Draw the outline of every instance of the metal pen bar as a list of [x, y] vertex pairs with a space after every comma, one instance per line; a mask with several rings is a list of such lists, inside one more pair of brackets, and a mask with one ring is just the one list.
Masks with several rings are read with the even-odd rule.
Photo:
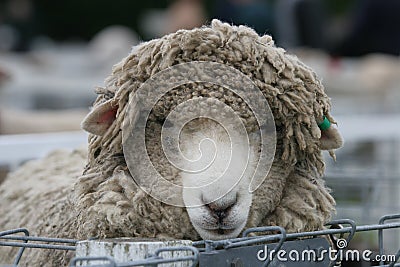
[[[271, 226], [269, 227], [264, 227], [250, 228], [245, 231], [244, 230], [243, 236], [246, 236], [251, 233], [258, 232], [278, 231], [281, 233], [271, 235], [272, 236], [277, 236], [279, 239], [279, 241], [285, 241], [286, 239], [286, 232], [284, 228], [277, 226]], [[264, 238], [270, 236], [270, 235], [263, 235], [261, 236], [255, 236], [255, 238], [249, 239], [234, 243], [230, 243], [223, 246], [227, 249], [243, 245], [249, 245], [257, 243], [262, 242]]]
[[[248, 241], [256, 239], [259, 241], [266, 242], [279, 240], [280, 236], [279, 234], [273, 234], [275, 235], [253, 237], [223, 240], [219, 241], [210, 241], [215, 248], [222, 247], [230, 247], [234, 244], [235, 247], [245, 245], [249, 243], [251, 244], [254, 242], [248, 242]], [[307, 237], [313, 237], [317, 236], [334, 234], [349, 233], [353, 231], [353, 227], [345, 227], [341, 229], [328, 229], [306, 232], [294, 233], [290, 233], [286, 235], [286, 239], [293, 239]], [[395, 223], [379, 224], [359, 226], [356, 227], [355, 232], [360, 232], [377, 230], [381, 230], [395, 228], [400, 228], [400, 221]], [[192, 245], [196, 246], [204, 244], [203, 240], [195, 243]]]
[[283, 228], [279, 226], [266, 226], [264, 227], [257, 227], [249, 228], [244, 231], [242, 235], [242, 237], [246, 237], [250, 235], [249, 234], [253, 233], [262, 232], [269, 232], [278, 231], [281, 233], [285, 233], [286, 235], [286, 230]]
[[[350, 225], [351, 229], [351, 230], [347, 238], [346, 239], [347, 244], [350, 242], [355, 234], [356, 230], [356, 225], [354, 221], [349, 219], [341, 219], [337, 220], [334, 220], [326, 224], [331, 226], [330, 230], [331, 229], [341, 229], [343, 228], [342, 224], [346, 224]], [[329, 263], [329, 267], [333, 267], [338, 264], [336, 260], [332, 260], [330, 264]], [[343, 248], [338, 248], [336, 253], [335, 256], [338, 255]], [[333, 236], [331, 233], [330, 235], [333, 240]], [[343, 233], [340, 238], [343, 238], [343, 234], [344, 235]], [[337, 228], [331, 228], [333, 227], [339, 227]]]
[[[75, 244], [78, 240], [71, 239], [49, 238], [42, 237], [20, 236], [4, 236], [4, 233], [7, 232], [13, 231], [14, 234], [16, 230], [11, 230], [9, 231], [0, 232], [0, 239], [14, 240], [29, 241], [52, 242], [57, 243], [68, 243]], [[352, 227], [345, 227], [341, 229], [327, 229], [315, 231], [296, 233], [290, 233], [286, 235], [286, 239], [291, 239], [303, 237], [311, 237], [315, 236], [331, 234], [350, 233], [352, 232]], [[262, 241], [268, 241], [279, 240], [280, 236], [278, 233], [273, 235], [263, 236], [245, 237], [232, 239], [228, 239], [220, 241], [211, 241], [214, 245], [218, 246], [227, 246], [231, 247], [235, 243], [235, 247], [243, 241], [247, 241], [257, 239], [258, 241], [260, 237], [265, 237]], [[400, 222], [396, 222], [394, 223], [376, 224], [372, 225], [356, 226], [355, 232], [369, 231], [374, 230], [381, 230], [395, 228], [400, 228]], [[14, 242], [0, 242], [1, 245], [6, 244], [15, 244], [15, 246], [20, 247], [25, 246], [24, 243]], [[204, 241], [198, 241], [193, 243], [194, 246], [199, 246], [204, 244]]]
[[76, 250], [76, 247], [74, 246], [70, 246], [56, 245], [31, 243], [13, 242], [0, 242], [0, 246], [23, 247], [21, 248], [31, 248], [50, 249], [69, 250]]
[[0, 231], [0, 237], [1, 237], [12, 234], [19, 233], [23, 233], [27, 236], [29, 236], [29, 231], [25, 228], [16, 228], [18, 229], [13, 229], [4, 231]]
[[52, 238], [42, 237], [24, 236], [17, 236], [14, 235], [10, 236], [0, 236], [0, 239], [11, 240], [31, 241], [47, 242], [62, 243], [66, 243], [75, 244], [79, 241], [78, 240], [70, 239]]
[[[381, 217], [379, 221], [379, 224], [382, 225], [389, 225], [384, 222], [388, 220], [400, 219], [400, 214], [392, 214], [390, 215], [386, 215]], [[382, 255], [383, 255], [384, 251], [383, 238], [383, 229], [387, 229], [385, 228], [378, 230], [378, 236], [379, 250], [379, 254]], [[383, 263], [382, 259], [380, 262], [381, 266]]]
[[[392, 267], [396, 265], [396, 263], [400, 258], [400, 251], [399, 249], [397, 253], [396, 253], [394, 261], [388, 266], [391, 267]], [[400, 263], [399, 264], [400, 266]]]
[[[193, 242], [193, 246], [164, 248], [155, 251], [154, 255], [146, 259], [116, 264], [115, 260], [109, 257], [96, 257], [74, 258], [74, 262], [70, 261], [72, 265], [80, 261], [93, 261], [98, 260], [109, 261], [108, 264], [98, 265], [103, 267], [108, 266], [120, 267], [137, 266], [155, 266], [158, 264], [187, 261], [192, 261], [194, 266], [199, 262], [199, 252], [207, 248], [211, 251], [223, 248], [227, 249], [267, 242], [278, 241], [278, 246], [283, 244], [286, 240], [295, 240], [301, 238], [313, 237], [326, 235], [349, 234], [346, 239], [349, 242], [356, 232], [374, 231], [377, 230], [379, 235], [379, 244], [380, 254], [383, 255], [383, 230], [396, 228], [400, 228], [400, 222], [393, 222], [385, 223], [388, 220], [400, 219], [400, 214], [385, 215], [379, 220], [379, 224], [356, 226], [353, 220], [334, 220], [327, 225], [337, 225], [346, 224], [351, 226], [337, 229], [326, 229], [314, 231], [286, 234], [286, 231], [282, 228], [274, 226], [270, 227], [259, 227], [247, 229], [243, 235], [256, 232], [269, 232], [273, 231], [274, 233], [269, 235], [249, 236], [242, 237], [217, 241], [199, 241]], [[75, 244], [79, 241], [74, 239], [60, 238], [33, 237], [29, 236], [29, 231], [24, 228], [20, 228], [0, 232], [0, 240], [4, 240], [4, 242], [0, 242], [0, 246], [21, 247], [14, 263], [16, 267], [20, 259], [25, 248], [54, 249], [72, 251], [76, 250]], [[186, 256], [179, 258], [170, 258], [166, 259], [161, 257], [160, 253], [168, 251], [177, 251], [179, 250], [189, 250], [193, 252], [193, 256]], [[400, 257], [400, 249], [395, 256], [395, 260], [386, 266], [381, 261], [380, 266], [391, 267], [400, 267], [400, 263], [397, 263]], [[36, 243], [28, 243], [28, 241], [35, 242], [45, 242], [53, 244]], [[207, 245], [206, 248], [195, 248], [203, 245]], [[25, 236], [15, 235], [22, 232]], [[72, 245], [54, 244], [54, 243], [63, 243]], [[22, 242], [9, 242], [14, 240]]]
[[[0, 232], [0, 237], [2, 237], [7, 235], [19, 233], [23, 233], [25, 238], [29, 236], [29, 231], [25, 228], [16, 228], [18, 229], [7, 230], [9, 231], [4, 231]], [[17, 266], [22, 256], [25, 249], [25, 247], [20, 247], [20, 248], [14, 261], [14, 266]], [[27, 241], [23, 241], [26, 243], [27, 243]]]
[[353, 237], [356, 231], [356, 224], [353, 220], [347, 219], [340, 219], [338, 220], [334, 220], [328, 223], [327, 225], [331, 225], [331, 227], [335, 227], [340, 226], [339, 230], [340, 229], [342, 228], [341, 226], [342, 224], [346, 224], [350, 225], [351, 229], [351, 230], [348, 237], [346, 239], [348, 243]]

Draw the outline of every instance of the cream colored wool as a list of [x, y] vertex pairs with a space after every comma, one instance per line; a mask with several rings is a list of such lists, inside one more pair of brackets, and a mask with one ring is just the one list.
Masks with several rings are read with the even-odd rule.
[[[272, 110], [277, 128], [277, 146], [275, 158], [270, 173], [259, 189], [255, 191], [246, 228], [265, 225], [280, 225], [290, 232], [307, 231], [323, 228], [324, 224], [330, 220], [335, 203], [321, 177], [324, 171], [320, 140], [321, 132], [317, 125], [325, 115], [330, 121], [335, 122], [330, 115], [330, 100], [324, 92], [323, 87], [313, 71], [282, 49], [275, 46], [270, 36], [259, 36], [250, 28], [243, 26], [235, 27], [213, 19], [211, 26], [190, 30], [183, 30], [136, 46], [131, 54], [115, 66], [111, 75], [107, 78], [105, 87], [97, 89], [98, 96], [93, 109], [110, 100], [117, 109], [116, 119], [102, 136], [89, 135], [88, 162], [83, 173], [75, 182], [72, 189], [70, 185], [60, 184], [59, 190], [47, 191], [45, 186], [30, 193], [39, 195], [43, 200], [37, 207], [23, 199], [1, 194], [1, 202], [21, 206], [24, 212], [14, 211], [5, 218], [0, 216], [0, 227], [5, 228], [20, 226], [35, 212], [44, 216], [28, 225], [34, 235], [84, 239], [92, 237], [117, 237], [126, 236], [186, 239], [199, 240], [199, 236], [191, 224], [186, 209], [162, 204], [137, 188], [126, 166], [122, 148], [122, 125], [130, 98], [143, 83], [154, 74], [176, 64], [195, 61], [212, 61], [232, 66], [246, 75], [258, 86], [266, 98]], [[209, 96], [225, 100], [245, 121], [246, 127], [250, 131], [257, 127], [246, 105], [242, 105], [236, 95], [223, 93], [224, 88], [195, 84], [180, 87], [173, 90], [154, 107], [147, 126], [155, 135], [145, 137], [149, 144], [160, 144], [154, 141], [168, 110], [183, 100], [201, 96]], [[63, 252], [48, 254], [36, 251], [25, 256], [35, 255], [30, 265], [59, 266], [68, 262], [68, 256], [61, 260]], [[178, 179], [179, 174], [167, 165], [164, 157], [159, 152], [161, 147], [148, 145], [150, 156], [159, 171], [172, 179]], [[2, 186], [2, 192], [18, 190], [18, 186], [8, 183]], [[37, 163], [47, 166], [54, 158], [50, 157]], [[70, 175], [63, 167], [53, 172]], [[57, 209], [61, 209], [56, 217], [43, 214], [54, 214]], [[18, 179], [18, 175], [14, 173], [7, 179]], [[18, 172], [28, 172], [28, 168], [24, 167]]]
[[[87, 155], [85, 148], [71, 152], [61, 150], [52, 152], [50, 155], [40, 160], [30, 161], [8, 176], [0, 188], [1, 207], [0, 226], [1, 231], [8, 230], [21, 227], [29, 230], [31, 235], [35, 236], [73, 238], [71, 226], [74, 222], [73, 218], [74, 210], [71, 191], [73, 190], [73, 185], [76, 180], [82, 173]], [[59, 252], [55, 253], [54, 250], [48, 250], [26, 249], [22, 258], [21, 266], [63, 266], [60, 262], [67, 263], [63, 259], [66, 252]], [[17, 254], [17, 249], [8, 247], [4, 247], [0, 246], [0, 265], [12, 263]], [[70, 251], [67, 257], [68, 259], [73, 255]]]

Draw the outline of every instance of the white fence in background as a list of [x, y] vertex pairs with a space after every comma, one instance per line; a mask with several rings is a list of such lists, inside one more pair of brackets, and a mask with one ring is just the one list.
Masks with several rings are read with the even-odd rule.
[[45, 133], [35, 134], [7, 135], [0, 135], [0, 166], [7, 166], [11, 171], [17, 167], [22, 163], [28, 160], [43, 157], [53, 150], [58, 149], [70, 149], [72, 150], [80, 146], [87, 144], [87, 134], [82, 131], [76, 131], [72, 132]]

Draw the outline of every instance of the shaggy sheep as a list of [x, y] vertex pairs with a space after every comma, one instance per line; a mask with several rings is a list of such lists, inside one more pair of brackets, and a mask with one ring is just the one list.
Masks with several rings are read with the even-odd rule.
[[[76, 151], [69, 154], [55, 154], [24, 166], [9, 176], [0, 189], [2, 208], [0, 219], [1, 230], [22, 226], [28, 227], [34, 235], [80, 239], [130, 236], [200, 240], [201, 238], [222, 239], [237, 236], [244, 228], [265, 225], [279, 225], [291, 232], [318, 230], [331, 218], [335, 203], [321, 177], [324, 171], [324, 164], [321, 150], [332, 150], [342, 146], [342, 139], [336, 128], [332, 127], [321, 131], [318, 126], [324, 119], [334, 123], [330, 113], [330, 102], [314, 72], [299, 61], [296, 57], [286, 54], [283, 49], [275, 47], [270, 36], [259, 36], [251, 29], [243, 26], [235, 27], [213, 19], [211, 26], [190, 30], [184, 30], [138, 45], [130, 55], [115, 66], [104, 88], [97, 88], [98, 97], [92, 110], [81, 125], [90, 132], [87, 161], [82, 175], [80, 170], [85, 159], [84, 152]], [[216, 84], [204, 83], [183, 84], [169, 91], [156, 104], [151, 111], [146, 124], [146, 146], [148, 155], [157, 171], [167, 180], [183, 186], [182, 198], [188, 208], [166, 204], [145, 193], [132, 178], [132, 167], [126, 159], [133, 158], [135, 163], [140, 163], [145, 155], [136, 152], [136, 147], [125, 147], [126, 131], [130, 121], [134, 123], [138, 115], [134, 105], [135, 94], [143, 83], [158, 73], [178, 64], [192, 61], [217, 62], [232, 67], [251, 79], [260, 90], [270, 106], [276, 127], [276, 145], [274, 158], [268, 175], [256, 191], [249, 192], [250, 179], [247, 175], [226, 194], [219, 198], [221, 191], [226, 192], [226, 180], [217, 180], [210, 190], [187, 193], [188, 187], [210, 182], [222, 171], [234, 176], [245, 159], [252, 170], [255, 158], [261, 151], [254, 141], [260, 139], [257, 134], [259, 127], [250, 108], [239, 96]], [[197, 144], [206, 137], [215, 140], [214, 145], [221, 154], [216, 159], [217, 165], [204, 174], [182, 174], [171, 164], [163, 153], [160, 137], [169, 112], [187, 99], [216, 98], [227, 104], [240, 118], [250, 138], [250, 157], [242, 157], [246, 143], [234, 144], [240, 152], [232, 158], [234, 166], [226, 172], [219, 167], [226, 159], [225, 152], [230, 149], [229, 140], [225, 130], [209, 119], [199, 119], [188, 123], [188, 127], [181, 130], [182, 154], [195, 158], [198, 153]], [[38, 250], [24, 257], [34, 266], [60, 266], [67, 263], [71, 256], [61, 252]], [[168, 188], [155, 184], [153, 188], [168, 192]], [[211, 148], [203, 143], [202, 152], [208, 153]], [[139, 174], [148, 172], [138, 165]]]

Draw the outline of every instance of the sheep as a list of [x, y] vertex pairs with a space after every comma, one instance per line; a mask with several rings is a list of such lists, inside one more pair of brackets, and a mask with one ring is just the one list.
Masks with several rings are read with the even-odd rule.
[[[9, 176], [0, 189], [3, 210], [0, 222], [2, 230], [26, 225], [35, 235], [77, 239], [119, 237], [145, 237], [199, 240], [237, 237], [244, 228], [268, 225], [280, 225], [290, 232], [310, 231], [320, 229], [329, 221], [334, 210], [335, 202], [323, 181], [324, 163], [321, 150], [328, 150], [333, 155], [333, 150], [342, 146], [343, 140], [338, 130], [330, 113], [331, 103], [315, 73], [296, 58], [275, 46], [271, 36], [260, 36], [253, 30], [244, 26], [232, 26], [214, 19], [210, 26], [189, 30], [182, 30], [139, 45], [125, 58], [113, 68], [112, 74], [106, 79], [105, 86], [96, 90], [98, 97], [91, 111], [82, 123], [82, 128], [90, 133], [87, 154], [82, 149], [64, 155], [61, 164], [56, 154], [26, 165]], [[237, 95], [218, 84], [194, 82], [177, 86], [161, 97], [153, 107], [145, 121], [145, 137], [132, 128], [143, 114], [137, 110], [142, 103], [136, 99], [140, 87], [158, 74], [176, 65], [192, 62], [204, 62], [228, 66], [250, 79], [259, 89], [263, 97], [255, 97], [257, 107], [266, 100], [273, 115], [273, 128], [266, 131], [276, 139], [269, 172], [264, 173], [264, 179], [256, 190], [249, 190], [252, 182], [250, 173], [256, 168], [256, 159], [262, 152], [258, 143], [262, 126], [258, 124], [250, 107]], [[182, 154], [195, 159], [198, 153], [197, 144], [206, 137], [213, 140], [213, 148], [204, 143], [200, 147], [208, 162], [212, 151], [220, 151], [215, 160], [218, 164], [205, 173], [184, 173], [172, 166], [163, 152], [160, 139], [163, 130], [174, 126], [168, 125], [169, 114], [182, 103], [193, 99], [201, 107], [203, 99], [222, 100], [243, 124], [229, 130], [222, 128], [210, 118], [198, 118], [187, 123], [180, 136]], [[166, 179], [184, 187], [179, 196], [185, 205], [170, 205], [167, 199], [157, 199], [144, 191], [148, 190], [135, 180], [138, 174], [149, 178], [148, 170], [140, 165], [146, 155], [139, 152], [132, 139], [144, 137], [147, 153], [155, 169]], [[67, 264], [72, 255], [68, 253], [42, 250], [26, 255], [24, 264], [39, 266], [61, 266]], [[225, 161], [230, 136], [225, 134], [241, 132], [249, 137], [247, 143], [241, 140], [233, 145], [239, 152], [232, 158], [233, 168], [223, 172], [219, 163]], [[244, 160], [250, 168], [233, 187], [226, 186]], [[150, 188], [160, 190], [168, 196], [169, 188], [158, 179]], [[207, 191], [190, 191], [190, 187], [215, 182]], [[227, 179], [212, 181], [220, 172], [228, 173]], [[27, 182], [39, 179], [47, 181], [39, 186]], [[178, 113], [182, 116], [191, 110], [191, 106]], [[86, 158], [87, 162], [81, 174], [80, 169]], [[172, 75], [166, 82], [173, 81], [176, 77]], [[42, 169], [48, 175], [42, 176]]]

